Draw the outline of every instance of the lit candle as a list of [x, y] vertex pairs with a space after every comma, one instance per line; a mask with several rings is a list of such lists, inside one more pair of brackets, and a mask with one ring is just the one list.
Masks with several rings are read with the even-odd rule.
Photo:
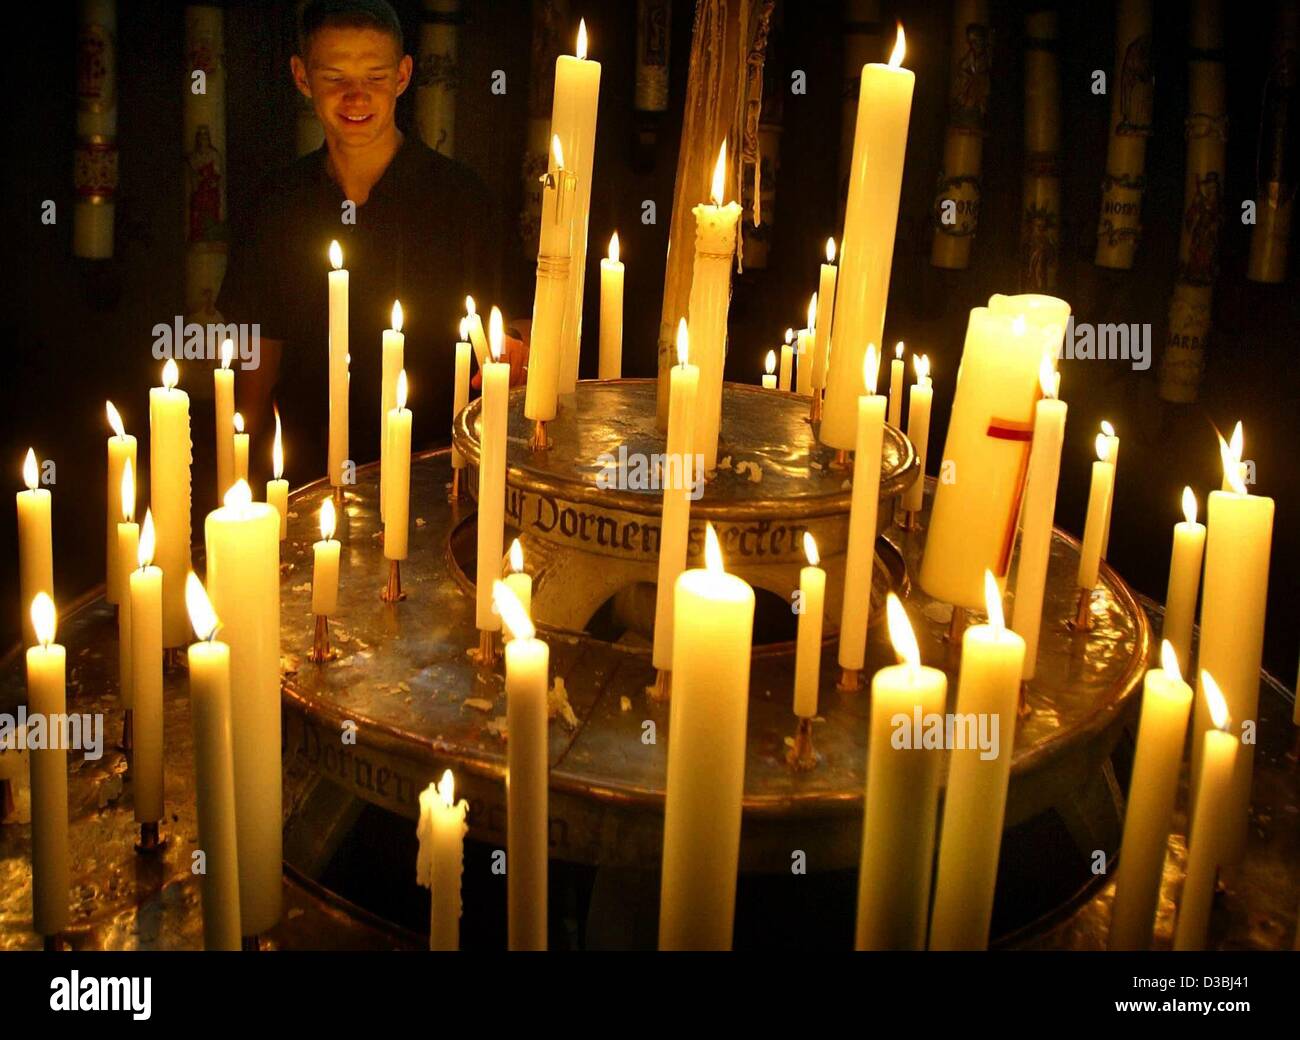
[[1108, 441], [1104, 434], [1099, 434], [1096, 439], [1097, 460], [1092, 464], [1092, 474], [1087, 513], [1080, 553], [1077, 581], [1079, 588], [1091, 590], [1097, 583], [1099, 566], [1105, 532], [1106, 515], [1114, 484], [1114, 468], [1107, 455]]
[[794, 713], [801, 718], [813, 718], [817, 714], [826, 576], [826, 572], [819, 566], [820, 560], [812, 532], [804, 531], [803, 546], [807, 564], [800, 571], [800, 610], [797, 629], [794, 701]]
[[[470, 357], [472, 349], [469, 339], [469, 323], [467, 318], [460, 321], [460, 339], [456, 344], [454, 370], [454, 385], [452, 415], [453, 421], [468, 404], [470, 387]], [[458, 470], [465, 468], [465, 460], [459, 449], [452, 445], [452, 467]]]
[[1137, 741], [1125, 815], [1108, 946], [1110, 950], [1144, 950], [1150, 946], [1168, 839], [1170, 833], [1193, 694], [1191, 687], [1183, 681], [1175, 648], [1167, 638], [1161, 646], [1161, 668], [1146, 672]]
[[234, 383], [234, 374], [230, 367], [234, 350], [233, 340], [227, 338], [222, 341], [220, 356], [220, 367], [213, 371], [214, 383], [215, 436], [217, 472], [217, 498], [221, 499], [234, 481], [234, 416], [235, 412]]
[[560, 137], [553, 134], [548, 173], [544, 180], [538, 260], [525, 406], [525, 418], [547, 423], [556, 417], [563, 359], [565, 310], [568, 305], [568, 288], [572, 275], [570, 254], [571, 232], [574, 215], [575, 176], [567, 170]]
[[1200, 585], [1206, 537], [1206, 525], [1197, 522], [1197, 500], [1190, 487], [1185, 487], [1182, 499], [1184, 522], [1175, 523], [1164, 619], [1162, 627], [1163, 636], [1172, 644], [1179, 662], [1190, 666], [1193, 628]]
[[777, 384], [777, 389], [788, 392], [792, 389], [793, 357], [794, 346], [793, 342], [794, 336], [794, 329], [787, 329], [784, 343], [780, 349], [780, 357]]
[[[32, 906], [34, 931], [44, 936], [53, 936], [67, 928], [70, 918], [70, 881], [68, 835], [67, 749], [59, 742], [48, 742], [46, 747], [29, 750], [31, 809]], [[29, 611], [35, 642], [26, 652], [28, 714], [53, 720], [66, 714], [66, 653], [64, 647], [55, 643], [56, 613], [52, 599], [43, 589], [34, 596]]]
[[[1235, 426], [1229, 442], [1229, 453], [1234, 460], [1232, 472], [1242, 472], [1242, 465], [1241, 460], [1244, 449], [1244, 431], [1242, 422], [1238, 421]], [[1230, 471], [1225, 464], [1224, 475], [1220, 490], [1231, 492], [1234, 488], [1234, 483], [1230, 475]], [[1241, 480], [1245, 479], [1243, 474]]]
[[775, 371], [777, 365], [776, 354], [774, 350], [769, 350], [765, 360], [765, 371], [762, 377], [762, 385], [764, 389], [770, 390], [774, 390], [778, 388], [777, 378]]
[[653, 645], [653, 666], [660, 671], [671, 671], [673, 658], [674, 593], [677, 580], [686, 567], [692, 490], [696, 456], [692, 455], [693, 427], [697, 400], [699, 367], [688, 363], [689, 335], [685, 319], [680, 319], [677, 333], [677, 365], [670, 371], [670, 395], [662, 505], [660, 546], [657, 569], [655, 625]]
[[338, 594], [339, 566], [341, 549], [340, 542], [334, 538], [336, 523], [336, 511], [331, 497], [327, 496], [323, 499], [320, 514], [320, 527], [321, 539], [313, 544], [312, 614], [320, 616], [329, 616], [336, 613]]
[[459, 922], [462, 910], [461, 893], [464, 837], [468, 830], [466, 822], [468, 803], [464, 798], [455, 802], [454, 779], [451, 770], [447, 768], [437, 786], [431, 783], [419, 796], [420, 815], [417, 830], [418, 843], [417, 882], [431, 891], [430, 951], [455, 951], [459, 949]]
[[[855, 943], [856, 950], [923, 949], [925, 944], [942, 754], [936, 749], [924, 749], [914, 719], [943, 713], [948, 682], [944, 671], [921, 665], [919, 649], [904, 607], [892, 592], [887, 595], [888, 629], [900, 664], [879, 669], [872, 678], [862, 847], [858, 885]], [[900, 720], [913, 727], [911, 740], [896, 740]]]
[[[736, 246], [736, 236], [741, 207], [738, 202], [721, 203], [726, 184], [726, 143], [723, 139], [711, 186], [711, 204], [699, 204], [692, 209], [696, 222], [695, 252], [688, 310], [688, 323], [693, 356], [700, 371], [695, 420], [694, 453], [703, 456], [705, 472], [716, 471], [718, 444], [721, 425], [721, 407], [732, 259]], [[789, 389], [788, 379], [783, 389]]]
[[674, 596], [673, 679], [665, 807], [658, 948], [662, 950], [723, 950], [731, 948], [741, 828], [752, 634], [755, 598], [752, 588], [740, 578], [725, 571], [716, 534], [709, 523], [705, 536], [705, 568], [686, 570], [677, 579]]
[[107, 603], [116, 604], [121, 601], [122, 573], [118, 567], [117, 544], [117, 526], [121, 518], [120, 514], [122, 477], [125, 465], [129, 462], [134, 470], [138, 463], [136, 437], [126, 435], [120, 415], [112, 402], [108, 401], [105, 406], [109, 423], [114, 432], [107, 442], [106, 531], [106, 567], [105, 598]]
[[388, 461], [389, 445], [389, 414], [396, 406], [397, 384], [399, 374], [404, 369], [404, 336], [402, 332], [403, 312], [399, 301], [394, 301], [391, 313], [391, 327], [383, 331], [381, 349], [381, 417], [380, 468], [381, 480], [379, 504], [381, 521], [386, 517], [388, 489], [390, 485], [389, 475], [391, 467]]
[[119, 694], [121, 707], [125, 710], [132, 709], [133, 666], [131, 656], [132, 645], [129, 576], [137, 564], [140, 527], [134, 522], [136, 489], [133, 464], [128, 459], [124, 465], [120, 487], [121, 521], [117, 526], [115, 547], [119, 577], [119, 605], [118, 616], [119, 638]]
[[204, 869], [200, 880], [205, 950], [240, 950], [239, 886], [231, 713], [230, 647], [215, 637], [220, 624], [199, 578], [192, 572], [187, 576], [186, 593], [188, 610], [197, 640], [188, 647], [189, 695], [193, 734], [198, 843], [204, 857]]
[[527, 574], [524, 569], [524, 560], [522, 547], [518, 538], [512, 541], [508, 555], [510, 570], [503, 580], [515, 595], [525, 611], [531, 613], [533, 582], [531, 575]]
[[337, 241], [332, 241], [329, 248], [329, 257], [332, 269], [328, 274], [328, 364], [329, 406], [328, 473], [331, 485], [337, 487], [342, 486], [344, 468], [349, 452], [348, 424], [349, 420], [349, 381], [348, 364], [349, 342], [349, 271], [343, 267], [342, 251]]
[[266, 483], [266, 502], [274, 506], [280, 514], [280, 530], [279, 537], [282, 542], [287, 535], [288, 497], [289, 488], [288, 481], [283, 478], [284, 466], [284, 457], [280, 414], [277, 405], [274, 409], [275, 431], [272, 454], [273, 470], [273, 479]]
[[812, 385], [814, 390], [823, 390], [826, 384], [826, 374], [837, 280], [837, 268], [834, 263], [836, 250], [834, 239], [829, 237], [826, 244], [826, 262], [820, 266], [819, 287], [817, 295], [819, 318], [815, 327], [812, 373]]
[[814, 332], [814, 323], [816, 315], [816, 298], [815, 293], [810, 300], [807, 316], [808, 325], [798, 332], [796, 341], [797, 349], [795, 392], [806, 397], [812, 392], [812, 363]]
[[867, 344], [881, 344], [898, 216], [904, 159], [915, 75], [901, 66], [905, 38], [900, 26], [896, 45], [888, 65], [873, 63], [862, 66], [857, 115], [832, 329], [825, 411], [819, 435], [822, 443], [845, 451], [855, 446], [857, 379]]
[[162, 387], [150, 389], [150, 505], [156, 530], [155, 563], [162, 571], [162, 630], [164, 647], [178, 647], [187, 643], [190, 630], [184, 599], [184, 582], [190, 570], [191, 504], [191, 467], [192, 449], [188, 394], [178, 389], [179, 371], [174, 359], [168, 359], [163, 367]]
[[573, 393], [577, 379], [591, 192], [601, 68], [599, 63], [587, 58], [588, 42], [585, 21], [580, 20], [575, 56], [561, 55], [556, 60], [551, 127], [551, 132], [559, 138], [575, 179], [570, 248], [565, 255], [572, 257], [571, 273], [567, 281], [567, 300], [560, 350], [559, 389], [560, 394]]
[[279, 516], [273, 505], [253, 502], [248, 484], [237, 481], [226, 495], [224, 505], [207, 515], [205, 526], [208, 591], [230, 649], [231, 693], [241, 929], [246, 936], [266, 932], [280, 920], [282, 895], [282, 789], [281, 760]]
[[618, 379], [622, 377], [623, 305], [625, 268], [620, 259], [619, 239], [616, 231], [611, 237], [608, 256], [601, 260], [599, 379]]
[[504, 328], [499, 310], [494, 306], [490, 312], [491, 358], [482, 368], [482, 390], [479, 471], [477, 499], [476, 626], [482, 632], [494, 632], [500, 628], [500, 617], [492, 610], [492, 583], [499, 576], [503, 552], [507, 419], [510, 368], [508, 362], [500, 360], [504, 346]]
[[1026, 646], [1020, 635], [1004, 627], [1000, 586], [990, 570], [985, 573], [988, 624], [968, 626], [963, 636], [956, 710], [957, 719], [987, 720], [992, 741], [951, 748], [937, 868], [935, 896], [929, 946], [933, 950], [981, 950], [987, 948], [1015, 736], [1020, 686]]
[[235, 480], [243, 480], [248, 483], [249, 475], [248, 467], [249, 455], [249, 436], [245, 431], [245, 424], [241, 413], [236, 411], [233, 416], [233, 475]]
[[407, 558], [409, 533], [409, 514], [412, 424], [412, 412], [406, 407], [408, 387], [405, 369], [398, 373], [396, 385], [395, 406], [388, 414], [388, 460], [391, 473], [388, 489], [388, 499], [383, 541], [385, 559], [399, 561]]
[[163, 761], [164, 739], [162, 603], [164, 575], [160, 568], [152, 565], [155, 551], [155, 527], [151, 511], [147, 511], [141, 530], [138, 549], [138, 567], [128, 575], [131, 618], [132, 702], [134, 723], [133, 736], [134, 743], [131, 771], [134, 793], [134, 814], [137, 824], [155, 824], [163, 819]]
[[[1116, 435], [1113, 425], [1104, 419], [1101, 423], [1102, 434], [1107, 438], [1107, 459], [1115, 469], [1115, 474], [1117, 478], [1118, 457], [1120, 444], [1120, 438]], [[1114, 487], [1113, 485], [1111, 498], [1107, 505], [1102, 538], [1101, 555], [1103, 559], [1107, 558], [1114, 496]]]
[[[1209, 494], [1198, 664], [1201, 674], [1212, 672], [1224, 696], [1234, 725], [1257, 719], [1259, 682], [1263, 643], [1275, 501], [1271, 498], [1249, 494], [1243, 479], [1240, 438], [1232, 449], [1220, 440], [1221, 456], [1233, 490], [1213, 492]], [[1244, 850], [1255, 744], [1244, 741], [1236, 760], [1232, 798], [1227, 807], [1229, 840], [1224, 862], [1236, 863]], [[1198, 688], [1192, 763], [1192, 790], [1196, 790], [1203, 767], [1203, 737], [1211, 725], [1204, 688]]]
[[895, 347], [895, 357], [891, 362], [890, 389], [887, 421], [890, 425], [901, 429], [902, 413], [902, 404], [904, 389], [905, 365], [903, 361], [904, 343], [900, 340]]
[[[1194, 805], [1190, 818], [1187, 870], [1176, 920], [1173, 944], [1175, 950], [1197, 950], [1205, 947], [1217, 872], [1220, 865], [1233, 862], [1233, 846], [1237, 843], [1236, 773], [1245, 748], [1229, 730], [1230, 722], [1237, 721], [1230, 714], [1229, 705], [1210, 672], [1201, 669], [1196, 716], [1204, 714], [1211, 724], [1193, 742], [1201, 745], [1199, 782], [1194, 789]], [[1211, 516], [1210, 531], [1214, 531], [1214, 520]]]
[[916, 379], [909, 398], [907, 437], [912, 442], [918, 462], [918, 479], [903, 493], [902, 508], [916, 513], [921, 510], [923, 502], [928, 444], [933, 397], [933, 390], [928, 355], [914, 355], [914, 367]]
[[1044, 354], [1040, 369], [1040, 385], [1045, 397], [1037, 402], [1022, 519], [1022, 530], [1012, 620], [1014, 630], [1024, 638], [1026, 646], [1024, 681], [1035, 677], [1046, 580], [1053, 529], [1067, 406], [1059, 397], [1060, 374], [1054, 370], [1052, 355]]
[[852, 485], [838, 656], [840, 668], [856, 672], [864, 667], [874, 559], [886, 399], [876, 393], [878, 374], [878, 356], [875, 345], [871, 343], [864, 354], [862, 373], [867, 393], [858, 397], [858, 417]]
[[[467, 295], [465, 300], [466, 312], [466, 328], [477, 362], [481, 368], [489, 359], [489, 348], [486, 336], [483, 329], [481, 318], [477, 312], [473, 296]], [[462, 334], [462, 340], [467, 337]]]
[[505, 656], [508, 740], [507, 745], [507, 833], [508, 947], [512, 950], [543, 950], [547, 949], [548, 765], [548, 731], [549, 647], [536, 637], [534, 625], [506, 583], [496, 580], [492, 584], [492, 596], [503, 624], [513, 637], [505, 645]]
[[27, 605], [33, 602], [37, 594], [43, 592], [52, 597], [53, 592], [52, 571], [52, 529], [51, 525], [52, 495], [48, 489], [39, 487], [40, 471], [33, 448], [29, 449], [23, 464], [23, 479], [27, 489], [16, 494], [19, 549], [20, 601], [22, 605], [24, 646], [29, 647], [36, 645], [36, 637]]

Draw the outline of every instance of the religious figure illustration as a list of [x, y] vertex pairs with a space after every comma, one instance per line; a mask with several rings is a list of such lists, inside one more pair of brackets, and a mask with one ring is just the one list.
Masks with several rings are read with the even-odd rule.
[[1219, 175], [1213, 171], [1198, 179], [1196, 193], [1184, 216], [1184, 225], [1189, 235], [1187, 256], [1183, 269], [1183, 279], [1193, 284], [1209, 285], [1215, 276], [1218, 235], [1222, 220], [1222, 192]]
[[1120, 135], [1150, 135], [1152, 122], [1154, 78], [1150, 58], [1151, 36], [1143, 35], [1133, 40], [1126, 49], [1120, 72], [1120, 118], [1115, 132]]
[[221, 239], [223, 182], [222, 156], [212, 143], [210, 131], [206, 124], [196, 128], [193, 148], [187, 156], [188, 188], [187, 215], [187, 242], [201, 242]]
[[952, 87], [952, 95], [954, 122], [974, 128], [981, 124], [986, 114], [990, 87], [991, 59], [988, 27], [978, 23], [967, 24], [965, 32], [967, 47], [958, 64]]
[[1058, 223], [1056, 214], [1045, 208], [1037, 206], [1028, 206], [1023, 215], [1021, 251], [1022, 288], [1028, 291], [1044, 291], [1054, 287], [1059, 251]]

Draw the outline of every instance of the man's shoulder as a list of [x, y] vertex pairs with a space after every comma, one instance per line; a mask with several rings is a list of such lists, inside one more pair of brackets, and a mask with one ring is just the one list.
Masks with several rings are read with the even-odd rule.
[[450, 185], [468, 185], [482, 188], [482, 182], [478, 175], [467, 165], [432, 149], [415, 134], [407, 134], [400, 155], [400, 161], [411, 171], [427, 181], [441, 182]]
[[264, 200], [285, 200], [319, 188], [325, 169], [325, 151], [323, 145], [317, 149], [270, 170], [262, 178], [260, 193]]

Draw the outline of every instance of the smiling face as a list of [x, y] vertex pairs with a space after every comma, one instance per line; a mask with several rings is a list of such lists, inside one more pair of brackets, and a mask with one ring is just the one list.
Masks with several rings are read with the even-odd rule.
[[312, 100], [315, 111], [332, 146], [362, 149], [384, 139], [395, 131], [394, 116], [397, 99], [409, 85], [412, 69], [412, 57], [402, 55], [394, 37], [374, 28], [323, 27], [312, 35], [304, 59], [294, 55], [290, 64], [299, 91]]

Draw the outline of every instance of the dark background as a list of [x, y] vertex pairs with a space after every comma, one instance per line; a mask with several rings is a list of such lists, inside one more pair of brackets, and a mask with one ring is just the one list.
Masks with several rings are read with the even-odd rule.
[[[1126, 362], [1063, 362], [1062, 395], [1071, 405], [1056, 522], [1076, 534], [1082, 525], [1097, 422], [1109, 417], [1123, 439], [1109, 558], [1140, 591], [1162, 600], [1182, 485], [1191, 483], [1202, 503], [1222, 479], [1214, 430], [1245, 421], [1246, 456], [1257, 463], [1257, 492], [1277, 499], [1265, 664], [1291, 684], [1297, 659], [1297, 613], [1292, 592], [1300, 566], [1291, 524], [1298, 502], [1296, 375], [1291, 363], [1300, 316], [1294, 268], [1283, 286], [1259, 286], [1244, 280], [1250, 230], [1238, 221], [1241, 200], [1255, 197], [1255, 156], [1261, 98], [1274, 35], [1272, 4], [1229, 6], [1225, 17], [1230, 135], [1215, 325], [1199, 404], [1176, 406], [1158, 400], [1156, 382], [1177, 253], [1183, 195], [1187, 14], [1183, 3], [1158, 3], [1152, 52], [1156, 79], [1155, 134], [1149, 144], [1142, 244], [1132, 272], [1106, 272], [1091, 265], [1111, 99], [1090, 92], [1092, 70], [1114, 70], [1113, 7], [1104, 3], [1061, 4], [1063, 222], [1060, 285], [1080, 322], [1152, 322], [1156, 356], [1149, 372], [1134, 372]], [[56, 599], [65, 604], [103, 579], [105, 397], [112, 397], [135, 434], [147, 434], [147, 388], [158, 381], [150, 328], [182, 311], [182, 198], [183, 4], [133, 0], [118, 5], [119, 177], [115, 257], [100, 263], [70, 257], [77, 17], [74, 2], [44, 4], [25, 26], [7, 9], [9, 52], [4, 63], [9, 123], [0, 253], [0, 433], [0, 467], [16, 491], [27, 446], [58, 464], [54, 514]], [[904, 19], [908, 38], [907, 64], [917, 76], [886, 334], [932, 356], [936, 391], [934, 445], [942, 444], [968, 310], [995, 292], [1015, 292], [1023, 150], [1023, 3], [993, 1], [994, 61], [978, 238], [969, 270], [949, 273], [929, 266], [929, 216], [941, 158], [948, 82], [949, 4], [886, 2], [881, 20]], [[763, 356], [787, 326], [801, 326], [827, 235], [839, 236], [836, 196], [842, 69], [841, 3], [779, 3], [769, 53], [776, 82], [786, 85], [772, 249], [768, 268], [735, 278], [727, 378], [756, 383]], [[627, 266], [624, 373], [652, 375], [693, 4], [676, 0], [673, 11], [671, 110], [660, 119], [652, 169], [633, 169], [635, 4], [628, 0], [573, 0], [573, 29], [584, 15], [603, 74], [590, 237], [586, 329], [598, 329], [598, 260], [616, 226]], [[530, 4], [523, 0], [465, 0], [456, 150], [515, 214], [519, 211], [529, 63]], [[244, 2], [225, 6], [228, 207], [237, 228], [261, 175], [294, 156], [295, 97], [287, 70], [295, 33], [290, 3]], [[10, 643], [18, 632], [14, 510], [5, 506], [0, 523], [0, 637]], [[446, 441], [446, 422], [415, 409], [417, 445]], [[295, 486], [318, 476], [322, 467], [288, 447], [288, 477]], [[212, 455], [210, 413], [195, 407], [196, 461]], [[410, 52], [418, 39], [418, 2], [398, 0]], [[502, 304], [507, 313], [528, 314], [531, 290], [520, 284]], [[446, 349], [451, 372], [451, 345], [413, 330], [407, 349]], [[195, 477], [197, 532], [212, 481]], [[49, 228], [38, 219], [44, 198], [57, 201], [60, 222]], [[789, 71], [807, 72], [807, 95], [789, 95]], [[595, 334], [584, 347], [582, 375], [595, 376]], [[657, 201], [659, 223], [640, 224], [643, 199]], [[507, 72], [506, 96], [488, 91], [493, 69]], [[411, 128], [411, 91], [398, 112], [404, 128]]]

